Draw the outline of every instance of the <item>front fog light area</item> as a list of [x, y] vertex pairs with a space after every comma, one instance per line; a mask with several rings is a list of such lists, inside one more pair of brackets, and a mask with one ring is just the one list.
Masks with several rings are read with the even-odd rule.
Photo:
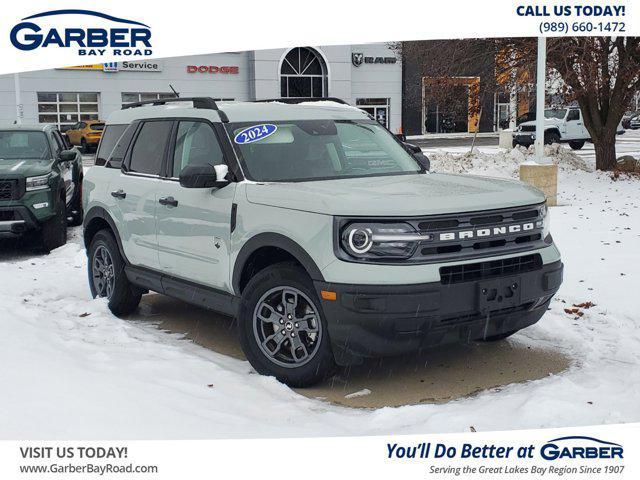
[[402, 223], [377, 224], [371, 223], [351, 223], [342, 229], [341, 238], [341, 244], [343, 251], [353, 258], [362, 259], [409, 258], [414, 252], [417, 244], [422, 238], [415, 231], [411, 225]]
[[43, 202], [39, 203], [33, 204], [33, 208], [35, 209], [39, 209], [46, 208], [50, 205], [49, 204], [48, 202]]

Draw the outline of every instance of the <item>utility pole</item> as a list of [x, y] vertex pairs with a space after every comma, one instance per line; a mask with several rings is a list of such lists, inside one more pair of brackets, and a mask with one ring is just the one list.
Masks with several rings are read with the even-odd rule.
[[537, 59], [537, 70], [536, 93], [536, 119], [535, 158], [537, 163], [543, 163], [544, 153], [544, 122], [545, 118], [544, 114], [545, 102], [546, 59], [546, 37], [538, 36]]
[[536, 126], [535, 149], [534, 156], [535, 162], [521, 164], [519, 174], [521, 180], [538, 188], [545, 194], [548, 206], [553, 206], [557, 205], [558, 166], [549, 158], [544, 158], [544, 121], [546, 66], [546, 37], [538, 37], [537, 66], [536, 103]]

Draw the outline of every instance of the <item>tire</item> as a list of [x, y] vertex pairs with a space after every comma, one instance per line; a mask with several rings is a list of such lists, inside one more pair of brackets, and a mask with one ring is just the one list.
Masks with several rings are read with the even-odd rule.
[[104, 229], [96, 233], [91, 242], [88, 254], [88, 277], [91, 293], [94, 298], [100, 297], [108, 299], [108, 306], [111, 312], [118, 317], [129, 315], [137, 309], [142, 295], [142, 291], [130, 283], [125, 273], [125, 263], [121, 255], [115, 239], [111, 231]]
[[55, 214], [54, 216], [42, 224], [41, 241], [43, 250], [47, 253], [65, 244], [67, 240], [67, 225], [66, 208], [64, 200], [61, 197], [57, 202]]
[[585, 141], [583, 140], [579, 140], [581, 141], [571, 141], [569, 142], [569, 146], [574, 150], [580, 150], [585, 145]]
[[72, 221], [68, 224], [71, 226], [78, 226], [82, 224], [84, 216], [82, 205], [82, 184], [83, 178], [81, 175], [76, 186], [76, 191], [74, 199], [70, 207]]
[[511, 336], [517, 332], [519, 330], [514, 330], [512, 331], [511, 331], [496, 335], [483, 338], [484, 339], [479, 339], [478, 341], [487, 343], [496, 342], [507, 338]]
[[310, 278], [306, 272], [295, 264], [290, 262], [284, 262], [267, 267], [256, 274], [249, 282], [243, 291], [238, 319], [239, 325], [240, 342], [246, 357], [258, 373], [275, 377], [280, 381], [292, 387], [303, 387], [310, 386], [329, 377], [335, 368], [334, 358], [327, 329], [327, 324], [318, 298]]
[[551, 132], [546, 132], [544, 136], [544, 144], [548, 144], [559, 143], [560, 141], [560, 137], [558, 133], [554, 131], [549, 131]]
[[82, 154], [84, 154], [88, 153], [88, 146], [85, 138], [81, 138], [80, 150]]

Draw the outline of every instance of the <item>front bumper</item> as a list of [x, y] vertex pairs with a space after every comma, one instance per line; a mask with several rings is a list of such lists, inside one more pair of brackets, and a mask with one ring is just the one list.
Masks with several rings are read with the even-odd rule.
[[513, 137], [513, 141], [514, 145], [520, 145], [527, 146], [532, 145], [535, 141], [535, 133], [531, 132], [516, 132]]
[[23, 205], [4, 206], [0, 205], [0, 235], [20, 235], [30, 230], [37, 230], [40, 226], [40, 222], [36, 216], [32, 213], [30, 209]]
[[344, 365], [358, 363], [365, 357], [398, 355], [437, 345], [477, 340], [521, 329], [537, 322], [545, 312], [551, 299], [562, 283], [563, 265], [559, 260], [534, 270], [512, 275], [494, 277], [449, 284], [435, 282], [413, 285], [357, 285], [315, 282], [316, 289], [337, 292], [336, 301], [322, 300], [322, 306], [337, 363]]

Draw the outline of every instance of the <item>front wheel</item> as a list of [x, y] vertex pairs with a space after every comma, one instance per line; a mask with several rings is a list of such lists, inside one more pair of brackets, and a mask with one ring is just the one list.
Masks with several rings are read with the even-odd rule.
[[80, 149], [81, 153], [85, 154], [88, 153], [88, 146], [85, 138], [82, 138], [81, 141]]
[[254, 276], [244, 289], [239, 315], [240, 341], [244, 352], [251, 365], [261, 374], [274, 376], [279, 380], [293, 387], [303, 387], [312, 385], [328, 377], [335, 367], [334, 359], [323, 313], [312, 283], [306, 272], [294, 264], [286, 262], [267, 267]]
[[555, 131], [549, 131], [551, 132], [546, 132], [544, 135], [544, 144], [549, 144], [549, 145], [560, 142], [560, 138], [559, 134]]
[[570, 148], [574, 150], [579, 150], [585, 145], [585, 141], [583, 140], [579, 141], [570, 141], [569, 144]]
[[142, 293], [138, 288], [130, 284], [125, 272], [125, 264], [117, 245], [116, 241], [111, 232], [105, 229], [98, 232], [93, 238], [89, 247], [88, 260], [88, 274], [91, 293], [94, 298], [99, 297], [108, 299], [108, 307], [115, 316], [123, 316], [134, 312], [138, 306]]

